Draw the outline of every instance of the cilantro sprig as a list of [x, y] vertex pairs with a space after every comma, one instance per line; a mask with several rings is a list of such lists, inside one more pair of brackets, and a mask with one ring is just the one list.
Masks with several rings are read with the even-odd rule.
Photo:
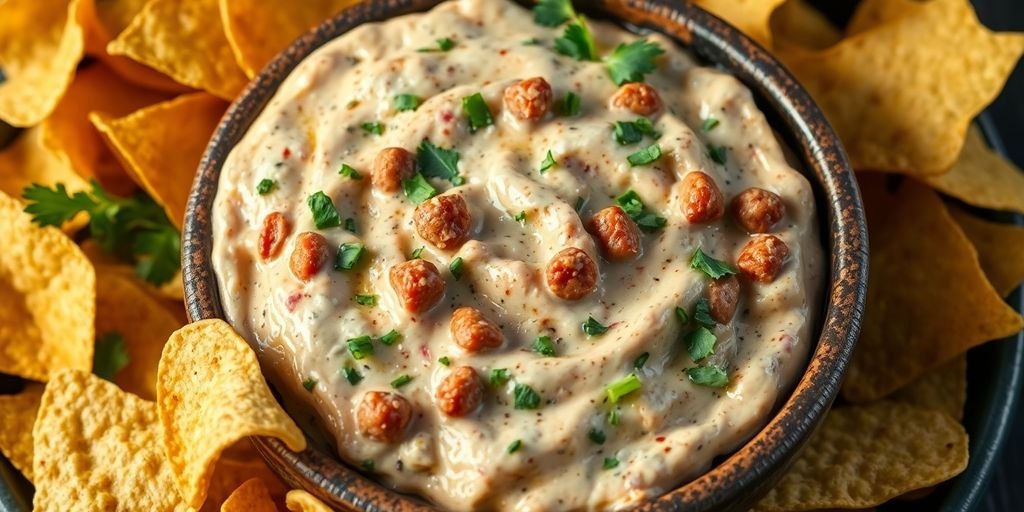
[[576, 21], [566, 26], [561, 36], [555, 39], [555, 49], [557, 52], [581, 61], [598, 61], [596, 45], [583, 17], [579, 16]]
[[123, 337], [120, 333], [112, 331], [97, 339], [95, 345], [93, 361], [93, 373], [103, 379], [112, 381], [119, 371], [120, 371], [130, 363], [131, 359], [126, 347]]
[[57, 184], [53, 189], [35, 183], [24, 189], [22, 196], [28, 203], [24, 210], [33, 217], [33, 221], [42, 226], [60, 226], [84, 211], [89, 217], [89, 233], [105, 252], [135, 264], [135, 272], [142, 279], [157, 286], [165, 284], [175, 277], [180, 267], [180, 234], [159, 205], [142, 193], [126, 198], [109, 195], [98, 182], [93, 182], [91, 190], [69, 194], [64, 184]]
[[647, 210], [640, 196], [634, 191], [630, 189], [617, 198], [616, 202], [623, 210], [628, 215], [633, 219], [640, 229], [648, 233], [657, 231], [664, 227], [667, 223], [667, 219]]
[[463, 185], [464, 179], [459, 175], [458, 165], [460, 157], [459, 152], [454, 149], [443, 148], [434, 144], [428, 139], [424, 139], [417, 149], [417, 165], [423, 176], [441, 178], [449, 181], [455, 186]]
[[539, 25], [551, 27], [556, 27], [576, 17], [576, 13], [572, 5], [571, 0], [540, 0], [533, 9], [534, 21]]
[[655, 59], [666, 52], [656, 43], [645, 40], [639, 40], [626, 44], [619, 44], [612, 53], [604, 59], [613, 82], [617, 85], [622, 85], [629, 82], [643, 82], [644, 75], [656, 71]]

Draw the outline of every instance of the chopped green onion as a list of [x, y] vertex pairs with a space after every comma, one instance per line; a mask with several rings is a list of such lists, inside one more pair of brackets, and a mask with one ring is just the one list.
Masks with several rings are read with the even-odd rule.
[[415, 111], [422, 103], [422, 98], [413, 94], [400, 94], [394, 97], [394, 105], [397, 111], [401, 112], [408, 111]]
[[621, 145], [627, 145], [636, 143], [641, 141], [645, 135], [656, 139], [660, 137], [660, 133], [658, 133], [648, 118], [639, 118], [635, 121], [624, 121], [616, 122], [613, 129], [613, 134], [616, 141]]
[[627, 159], [631, 166], [636, 167], [650, 164], [661, 158], [662, 154], [660, 145], [656, 144], [653, 144], [628, 156]]
[[710, 355], [714, 354], [714, 348], [718, 338], [705, 326], [700, 326], [695, 330], [686, 335], [684, 340], [687, 344], [688, 353], [691, 359], [695, 362], [700, 362]]
[[339, 246], [334, 266], [335, 270], [346, 271], [353, 269], [358, 263], [365, 251], [365, 245], [357, 243], [344, 243]]
[[590, 315], [587, 320], [581, 324], [582, 331], [589, 336], [599, 336], [604, 334], [609, 328], [599, 322]]
[[539, 336], [535, 341], [532, 347], [533, 351], [546, 357], [552, 357], [556, 355], [556, 351], [554, 343], [551, 337], [547, 336]]
[[512, 454], [519, 450], [523, 444], [521, 440], [517, 439], [508, 445], [507, 449], [507, 453]]
[[614, 404], [624, 397], [632, 393], [641, 389], [642, 384], [638, 377], [633, 372], [628, 375], [608, 385], [605, 390], [610, 403]]
[[462, 98], [462, 107], [469, 120], [471, 133], [488, 126], [493, 125], [493, 119], [492, 114], [487, 104], [479, 92], [469, 96]]
[[391, 388], [398, 389], [404, 386], [413, 380], [413, 377], [407, 374], [404, 374], [390, 382]]
[[446, 37], [436, 40], [437, 48], [422, 48], [416, 51], [425, 53], [432, 52], [447, 52], [454, 48], [457, 44], [452, 39]]
[[514, 220], [521, 224], [525, 225], [525, 222], [527, 218], [527, 214], [525, 210], [520, 212], [514, 216]]
[[689, 321], [689, 317], [686, 311], [681, 307], [676, 307], [675, 310], [676, 317], [677, 317], [682, 325], [687, 325]]
[[611, 409], [609, 413], [608, 420], [609, 424], [617, 427], [620, 423], [620, 411], [618, 407], [614, 407], [616, 408]]
[[729, 382], [728, 374], [724, 369], [717, 366], [708, 366], [702, 367], [690, 368], [686, 370], [687, 376], [693, 383], [701, 386], [719, 388], [726, 386]]
[[403, 192], [408, 199], [414, 204], [419, 204], [436, 195], [437, 191], [424, 177], [421, 173], [416, 173], [413, 177], [402, 181]]
[[366, 335], [348, 339], [346, 342], [348, 349], [353, 358], [357, 360], [361, 360], [374, 353], [373, 340], [370, 336]]
[[604, 432], [600, 430], [595, 428], [591, 428], [588, 432], [588, 437], [590, 441], [594, 443], [599, 445], [603, 444], [606, 440], [606, 436]]
[[343, 374], [346, 379], [351, 385], [355, 385], [362, 381], [364, 377], [355, 369], [347, 366], [342, 369]]
[[333, 227], [341, 226], [341, 219], [335, 207], [331, 198], [322, 191], [318, 191], [312, 195], [307, 200], [307, 204], [310, 209], [313, 216], [313, 222], [317, 229], [323, 229]]
[[350, 217], [345, 219], [344, 224], [344, 229], [354, 234], [358, 233], [357, 232], [356, 220]]
[[491, 369], [489, 376], [489, 381], [492, 386], [500, 386], [505, 384], [511, 377], [511, 373], [509, 369], [505, 368], [501, 368], [499, 369]]
[[712, 116], [708, 118], [704, 119], [702, 123], [701, 130], [704, 133], [708, 133], [715, 129], [720, 124], [718, 120]]
[[650, 356], [649, 352], [644, 352], [634, 360], [633, 365], [634, 369], [640, 369], [644, 367]]
[[606, 470], [613, 469], [619, 466], [620, 462], [618, 459], [611, 457], [605, 457], [603, 463], [603, 469]]
[[412, 251], [410, 259], [414, 260], [416, 259], [420, 259], [421, 255], [425, 248], [426, 247], [420, 247]]
[[548, 150], [545, 159], [541, 163], [539, 173], [543, 175], [544, 174], [551, 169], [557, 166], [557, 162], [554, 158], [551, 150]]
[[451, 261], [449, 265], [449, 270], [452, 275], [456, 281], [460, 280], [463, 275], [464, 269], [464, 261], [461, 257], [457, 257]]
[[541, 398], [539, 394], [534, 391], [531, 387], [525, 384], [520, 384], [516, 383], [514, 387], [514, 409], [527, 409], [529, 410], [536, 409], [540, 406]]
[[361, 180], [362, 176], [357, 170], [347, 164], [343, 164], [339, 171], [339, 175], [350, 178], [356, 180]]
[[311, 392], [314, 388], [318, 382], [318, 380], [312, 377], [308, 377], [303, 381], [302, 385], [307, 392]]
[[384, 133], [385, 127], [383, 123], [379, 122], [365, 122], [360, 125], [363, 131], [370, 134], [377, 135], [381, 135]]
[[438, 359], [439, 363], [444, 366], [450, 366], [451, 362], [449, 357], [447, 356], [443, 356]]
[[573, 92], [572, 91], [568, 91], [563, 99], [559, 103], [557, 106], [557, 110], [560, 115], [564, 117], [575, 117], [581, 112], [581, 97]]
[[394, 329], [378, 338], [378, 341], [385, 345], [390, 346], [397, 342], [402, 337], [401, 333]]
[[725, 262], [714, 258], [705, 253], [698, 247], [693, 254], [690, 261], [691, 268], [702, 272], [709, 277], [713, 279], [718, 279], [724, 276], [736, 274], [736, 271]]
[[708, 151], [708, 156], [716, 163], [724, 165], [727, 160], [727, 149], [723, 146], [718, 146], [708, 145], [707, 149]]
[[265, 195], [269, 193], [275, 189], [277, 184], [276, 181], [269, 179], [262, 179], [257, 186], [257, 191], [259, 195]]
[[357, 294], [354, 299], [357, 304], [363, 306], [377, 306], [377, 296], [372, 294], [367, 294], [365, 295], [361, 294]]

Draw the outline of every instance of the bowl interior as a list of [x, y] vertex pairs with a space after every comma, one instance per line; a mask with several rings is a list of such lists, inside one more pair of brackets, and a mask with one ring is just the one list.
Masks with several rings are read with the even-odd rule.
[[[867, 234], [861, 201], [855, 178], [834, 131], [797, 81], [770, 54], [727, 24], [690, 3], [667, 0], [593, 0], [581, 9], [592, 17], [616, 20], [635, 31], [659, 31], [704, 60], [736, 75], [754, 92], [759, 104], [788, 145], [794, 149], [815, 192], [825, 248], [830, 259], [819, 337], [806, 371], [789, 398], [761, 432], [702, 476], [659, 498], [639, 507], [644, 510], [705, 510], [744, 509], [771, 486], [823, 418], [836, 395], [859, 331], [867, 284]], [[223, 318], [215, 275], [211, 265], [212, 207], [222, 164], [290, 71], [311, 51], [360, 24], [429, 9], [441, 0], [369, 0], [344, 11], [294, 43], [263, 70], [228, 110], [208, 147], [198, 171], [188, 205], [183, 236], [183, 271], [187, 309], [191, 320]], [[252, 438], [255, 445], [273, 467], [291, 485], [305, 489], [334, 506], [369, 511], [432, 510], [423, 500], [390, 491], [315, 447], [296, 454], [274, 439]]]

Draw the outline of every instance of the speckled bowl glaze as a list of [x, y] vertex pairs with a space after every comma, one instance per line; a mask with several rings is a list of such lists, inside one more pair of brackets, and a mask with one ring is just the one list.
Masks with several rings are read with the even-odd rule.
[[[794, 148], [815, 191], [825, 245], [831, 263], [817, 345], [797, 386], [766, 427], [738, 450], [720, 459], [707, 473], [658, 498], [635, 507], [645, 511], [702, 511], [745, 510], [772, 486], [817, 427], [834, 400], [859, 333], [867, 281], [867, 235], [861, 199], [853, 173], [835, 132], [807, 93], [769, 53], [728, 24], [688, 2], [669, 0], [590, 0], [583, 9], [589, 16], [617, 21], [632, 29], [662, 32], [709, 63], [730, 71], [748, 85], [784, 140]], [[292, 69], [316, 48], [363, 23], [430, 9], [442, 0], [369, 0], [337, 15], [292, 44], [261, 72], [229, 109], [209, 145], [199, 169], [188, 204], [183, 241], [183, 277], [189, 317], [193, 320], [224, 317], [211, 260], [212, 225], [211, 212], [221, 169], [225, 159]], [[435, 509], [417, 497], [391, 491], [338, 460], [334, 455], [312, 448], [297, 454], [272, 438], [252, 438], [254, 444], [275, 471], [291, 485], [306, 490], [340, 510], [425, 512]]]

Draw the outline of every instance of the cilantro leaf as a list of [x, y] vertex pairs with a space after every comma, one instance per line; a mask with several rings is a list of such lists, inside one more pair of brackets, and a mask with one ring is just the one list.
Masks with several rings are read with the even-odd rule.
[[418, 173], [409, 179], [402, 180], [403, 191], [406, 197], [413, 203], [417, 205], [436, 195], [437, 191], [424, 177], [422, 173]]
[[725, 262], [714, 258], [706, 254], [698, 247], [693, 254], [690, 261], [691, 268], [701, 272], [713, 279], [718, 279], [724, 276], [736, 274], [736, 271]]
[[729, 382], [729, 378], [727, 373], [723, 368], [716, 366], [707, 366], [703, 367], [690, 368], [686, 370], [687, 375], [690, 381], [700, 386], [720, 388], [726, 386]]
[[548, 150], [546, 155], [544, 159], [541, 163], [541, 165], [539, 169], [539, 173], [543, 175], [548, 171], [558, 165], [557, 161], [554, 158], [551, 150]]
[[602, 335], [608, 331], [609, 327], [602, 324], [591, 316], [589, 316], [587, 320], [580, 325], [582, 330], [588, 337], [598, 336]]
[[360, 125], [363, 131], [369, 134], [378, 135], [382, 135], [385, 130], [385, 125], [380, 122], [375, 121], [373, 122], [365, 122]]
[[146, 281], [152, 283], [165, 283], [174, 278], [180, 267], [180, 234], [172, 227], [167, 227], [159, 230], [152, 230], [141, 232], [137, 235], [133, 248], [136, 264], [135, 268], [136, 274]]
[[552, 338], [548, 336], [539, 336], [535, 341], [532, 347], [531, 347], [534, 352], [546, 357], [554, 357], [556, 354], [556, 349]]
[[334, 269], [340, 271], [347, 271], [353, 269], [359, 262], [365, 251], [365, 245], [357, 243], [345, 243], [340, 245], [337, 251]]
[[565, 29], [562, 36], [555, 39], [555, 50], [559, 53], [576, 59], [582, 61], [597, 61], [597, 53], [594, 41], [582, 17], [578, 17], [576, 22], [568, 25]]
[[605, 58], [612, 81], [618, 86], [629, 82], [642, 82], [645, 74], [656, 71], [655, 58], [663, 54], [664, 50], [657, 44], [644, 40], [639, 40], [628, 44], [621, 44], [616, 47], [612, 54]]
[[539, 394], [528, 385], [516, 383], [514, 387], [514, 409], [524, 409], [529, 410], [536, 409], [540, 406], [541, 398]]
[[117, 332], [109, 332], [96, 341], [95, 345], [93, 367], [93, 373], [101, 378], [112, 382], [116, 374], [130, 363], [130, 357], [126, 349], [124, 340], [121, 334]]
[[710, 329], [714, 327], [717, 323], [710, 315], [710, 305], [707, 298], [700, 298], [697, 302], [694, 310], [693, 319], [700, 324]]
[[540, 0], [533, 9], [534, 21], [539, 25], [551, 27], [556, 27], [575, 17], [576, 13], [572, 5], [571, 0]]
[[462, 98], [462, 103], [463, 111], [468, 118], [471, 132], [474, 133], [478, 130], [494, 124], [492, 114], [488, 106], [481, 93], [477, 92], [475, 94]]
[[581, 97], [572, 91], [568, 91], [563, 99], [557, 102], [556, 110], [560, 116], [567, 117], [575, 117], [581, 112]]
[[275, 180], [264, 178], [258, 183], [257, 188], [257, 193], [260, 195], [265, 195], [271, 192], [276, 188], [277, 184]]
[[447, 180], [455, 186], [461, 186], [465, 180], [459, 175], [458, 164], [460, 157], [459, 151], [443, 148], [432, 144], [428, 139], [424, 139], [417, 150], [417, 165], [423, 176], [442, 178]]
[[397, 111], [401, 112], [410, 111], [414, 111], [419, 108], [423, 101], [421, 97], [413, 94], [400, 94], [394, 97], [394, 104]]
[[664, 227], [667, 223], [667, 219], [647, 210], [640, 196], [630, 188], [616, 199], [616, 203], [622, 208], [625, 213], [631, 217], [641, 230], [648, 232], [654, 232]]
[[22, 194], [23, 198], [30, 202], [24, 211], [33, 216], [33, 221], [42, 226], [54, 226], [59, 227], [81, 212], [89, 212], [98, 206], [97, 202], [86, 192], [77, 192], [73, 195], [69, 195], [63, 183], [57, 183], [54, 190], [38, 184], [33, 184], [25, 188]]
[[707, 148], [708, 152], [708, 156], [716, 163], [723, 165], [727, 162], [727, 150], [725, 146], [708, 145]]
[[322, 191], [318, 191], [307, 198], [307, 204], [312, 213], [314, 225], [318, 229], [322, 229], [341, 226], [342, 221], [334, 204], [331, 198]]
[[686, 335], [685, 340], [687, 346], [688, 354], [694, 362], [699, 362], [710, 355], [714, 354], [714, 348], [718, 338], [706, 327], [700, 326], [695, 330]]
[[704, 119], [701, 126], [701, 131], [704, 133], [708, 133], [715, 129], [720, 123], [719, 120], [713, 117], [709, 117]]
[[632, 167], [648, 165], [656, 161], [662, 157], [662, 152], [659, 144], [653, 144], [634, 153], [627, 156], [628, 161]]

